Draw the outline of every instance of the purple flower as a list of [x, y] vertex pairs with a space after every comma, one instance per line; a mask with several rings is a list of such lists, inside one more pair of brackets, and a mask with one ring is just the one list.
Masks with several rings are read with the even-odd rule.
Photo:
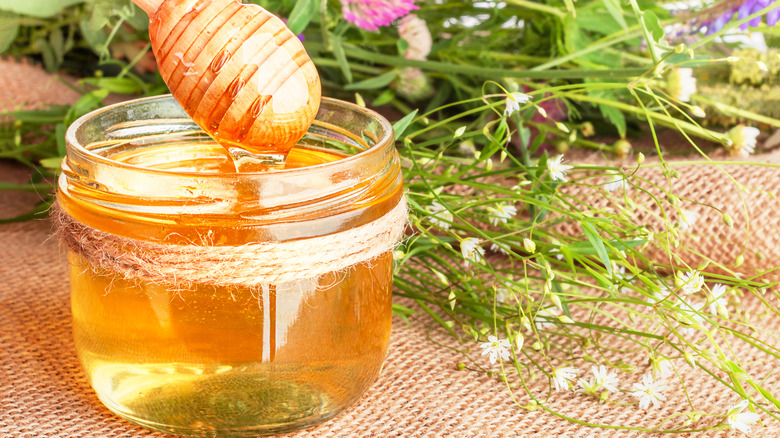
[[363, 29], [371, 31], [378, 30], [379, 27], [390, 25], [395, 20], [406, 15], [412, 10], [418, 9], [418, 6], [414, 5], [414, 0], [341, 0], [343, 17], [348, 21]]
[[[701, 24], [707, 27], [707, 35], [720, 31], [736, 14], [738, 21], [758, 12], [774, 3], [777, 0], [745, 0], [741, 2], [732, 2], [725, 11], [719, 9], [719, 15]], [[766, 13], [766, 22], [767, 26], [774, 26], [777, 22], [780, 15], [780, 8], [776, 8]], [[740, 28], [744, 31], [751, 27], [758, 27], [762, 19], [760, 15], [741, 25]]]

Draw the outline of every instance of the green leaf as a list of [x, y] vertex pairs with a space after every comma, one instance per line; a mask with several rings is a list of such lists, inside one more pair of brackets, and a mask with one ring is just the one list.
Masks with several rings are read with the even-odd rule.
[[304, 31], [315, 14], [318, 13], [319, 3], [315, 0], [297, 0], [288, 18], [287, 25], [294, 34], [298, 34]]
[[332, 49], [334, 57], [338, 63], [341, 70], [348, 84], [353, 81], [351, 70], [341, 43], [341, 38], [333, 36], [332, 40]]
[[17, 14], [42, 18], [48, 18], [60, 12], [64, 9], [71, 6], [85, 2], [85, 0], [0, 0], [0, 10], [13, 12]]
[[625, 117], [621, 111], [615, 107], [610, 105], [605, 105], [602, 104], [598, 105], [599, 109], [603, 116], [613, 124], [616, 128], [621, 138], [625, 137], [627, 129], [626, 121]]
[[393, 70], [381, 75], [344, 86], [345, 90], [361, 90], [382, 88], [388, 86], [391, 82], [397, 78], [397, 71]]
[[623, 15], [623, 11], [619, 2], [619, 0], [602, 0], [607, 10], [610, 14], [621, 27], [622, 29], [627, 30], [627, 24]]
[[103, 99], [108, 96], [109, 91], [104, 89], [98, 89], [85, 94], [71, 107], [67, 115], [66, 120], [67, 124], [71, 123], [81, 116], [97, 108]]
[[591, 224], [584, 222], [582, 224], [583, 229], [588, 240], [595, 249], [598, 255], [611, 277], [613, 275], [612, 268], [606, 247], [598, 234]]
[[122, 94], [137, 94], [143, 92], [143, 85], [137, 81], [127, 77], [122, 78], [116, 77], [110, 77], [108, 78], [87, 78], [82, 80], [82, 82], [95, 86], [99, 88], [109, 90], [110, 92]]
[[53, 106], [49, 109], [43, 110], [17, 111], [10, 113], [12, 117], [23, 122], [31, 123], [46, 124], [61, 123], [70, 108], [66, 106]]
[[12, 14], [0, 12], [0, 54], [9, 48], [17, 36], [19, 28], [19, 23], [16, 17]]
[[55, 133], [57, 145], [57, 151], [60, 157], [65, 156], [67, 151], [66, 150], [66, 144], [65, 140], [66, 130], [66, 126], [62, 123], [58, 123], [55, 129]]
[[[590, 242], [576, 242], [563, 247], [579, 255], [596, 255], [597, 251]], [[608, 245], [620, 251], [623, 251], [643, 245], [647, 241], [642, 239], [635, 239], [626, 241], [614, 240], [609, 241]]]
[[664, 31], [656, 14], [651, 10], [643, 10], [643, 20], [645, 25], [648, 29], [652, 35], [656, 42], [662, 39], [664, 35]]
[[405, 131], [411, 123], [415, 116], [417, 115], [418, 111], [416, 108], [415, 110], [405, 116], [393, 124], [393, 128], [395, 135], [396, 139], [400, 139]]

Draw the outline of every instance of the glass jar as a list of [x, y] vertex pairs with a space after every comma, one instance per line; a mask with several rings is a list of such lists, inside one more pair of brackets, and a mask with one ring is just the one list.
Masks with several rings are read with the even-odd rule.
[[[392, 255], [389, 250], [370, 260], [312, 278], [253, 286], [187, 283], [170, 274], [164, 281], [133, 277], [97, 261], [96, 256], [70, 250], [69, 254], [73, 326], [76, 348], [86, 376], [102, 402], [117, 415], [148, 428], [185, 436], [252, 436], [290, 431], [324, 421], [353, 403], [376, 379], [387, 351], [391, 321]], [[69, 128], [57, 199], [62, 212], [78, 223], [108, 235], [156, 244], [234, 248], [258, 242], [292, 242], [340, 233], [381, 219], [402, 202], [402, 174], [390, 124], [377, 113], [345, 102], [324, 98], [315, 123], [291, 153], [285, 170], [237, 175], [227, 153], [200, 130], [170, 95], [112, 105], [82, 117]]]

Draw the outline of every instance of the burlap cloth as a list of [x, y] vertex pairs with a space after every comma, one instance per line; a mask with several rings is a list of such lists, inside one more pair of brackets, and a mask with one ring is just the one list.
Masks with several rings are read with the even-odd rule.
[[[119, 419], [102, 406], [88, 385], [78, 363], [71, 335], [67, 265], [55, 239], [51, 238], [51, 227], [47, 219], [0, 226], [0, 437], [164, 437]], [[586, 428], [538, 410], [530, 412], [520, 408], [512, 401], [505, 384], [482, 373], [457, 370], [457, 362], [469, 362], [459, 353], [448, 347], [469, 348], [478, 357], [477, 343], [461, 345], [439, 330], [430, 330], [431, 322], [427, 317], [416, 316], [408, 326], [398, 318], [394, 319], [389, 353], [383, 370], [377, 381], [356, 404], [328, 423], [286, 436], [293, 437], [422, 437], [445, 436], [458, 437], [497, 436], [623, 437], [644, 435], [638, 432]], [[554, 394], [547, 404], [565, 414], [582, 420], [622, 426], [650, 427], [669, 415], [687, 410], [685, 397], [676, 379], [671, 379], [667, 399], [660, 409], [639, 410], [636, 406], [601, 405], [592, 398], [568, 392]], [[697, 409], [723, 414], [738, 398], [720, 385], [715, 386], [709, 377], [677, 360], [678, 368]], [[743, 344], [734, 344], [735, 352], [755, 376], [763, 376], [778, 368], [780, 362], [746, 349]], [[30, 193], [0, 192], [0, 217], [8, 217], [32, 206], [41, 196]], [[23, 182], [29, 177], [28, 170], [0, 161], [0, 180]], [[755, 426], [753, 436], [780, 437], [780, 424], [762, 413], [765, 427]], [[780, 334], [780, 319], [769, 316], [754, 322], [773, 334]], [[738, 436], [738, 432], [728, 430], [693, 434], [697, 436]], [[538, 396], [548, 387], [546, 379], [537, 379], [531, 387]], [[628, 355], [625, 360], [641, 368], [647, 366], [643, 357]], [[765, 384], [775, 395], [780, 392], [773, 375]], [[641, 373], [619, 376], [627, 382], [639, 381]], [[745, 299], [741, 306], [757, 309], [756, 301]], [[518, 402], [525, 405], [529, 398], [518, 390]]]

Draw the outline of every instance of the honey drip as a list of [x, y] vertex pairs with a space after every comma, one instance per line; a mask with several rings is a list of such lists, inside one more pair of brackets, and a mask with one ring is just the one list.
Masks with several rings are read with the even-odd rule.
[[155, 0], [139, 0], [135, 2], [150, 14], [150, 37], [161, 75], [176, 99], [199, 126], [231, 153], [238, 172], [253, 172], [283, 167], [288, 152], [306, 132], [316, 116], [321, 96], [320, 81], [316, 69], [300, 41], [279, 18], [253, 3], [243, 5], [235, 0], [197, 0], [191, 1], [165, 0], [155, 7]]

